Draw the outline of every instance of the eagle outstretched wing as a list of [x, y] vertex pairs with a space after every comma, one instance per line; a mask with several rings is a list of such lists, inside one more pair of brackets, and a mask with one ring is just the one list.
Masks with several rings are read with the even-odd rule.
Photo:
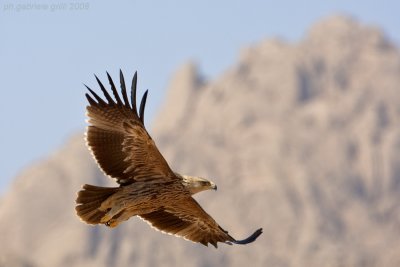
[[193, 242], [198, 242], [206, 246], [210, 243], [217, 248], [217, 242], [221, 242], [229, 244], [247, 244], [253, 242], [258, 236], [262, 234], [262, 229], [260, 228], [247, 238], [243, 240], [237, 240], [230, 236], [227, 231], [220, 227], [212, 217], [204, 211], [202, 207], [190, 196], [186, 195], [184, 198], [174, 202], [172, 207], [171, 205], [147, 214], [140, 215], [140, 217], [147, 221], [150, 225], [160, 231], [182, 237]]
[[109, 94], [99, 79], [95, 76], [98, 83], [104, 95], [105, 100], [98, 96], [95, 92], [85, 85], [91, 94], [86, 94], [89, 104], [87, 108], [88, 123], [90, 124], [87, 129], [86, 136], [87, 144], [98, 164], [105, 174], [116, 179], [119, 184], [123, 185], [127, 185], [136, 181], [158, 179], [173, 179], [177, 178], [157, 148], [154, 142], [146, 130], [144, 124], [144, 112], [147, 96], [147, 90], [143, 95], [138, 113], [136, 105], [137, 72], [133, 77], [130, 104], [127, 95], [125, 83], [122, 71], [120, 71], [120, 79], [122, 99], [119, 95], [113, 81], [108, 73], [107, 74], [115, 100]]
[[[205, 187], [196, 191], [190, 191], [190, 186], [198, 186], [197, 181], [205, 182], [203, 178], [197, 177], [191, 177], [191, 182], [183, 182], [188, 176], [177, 175], [170, 168], [146, 130], [144, 124], [144, 112], [147, 96], [147, 90], [144, 94], [138, 111], [136, 104], [137, 73], [133, 76], [130, 102], [127, 95], [126, 87], [123, 75], [120, 70], [121, 95], [119, 95], [113, 81], [108, 73], [107, 74], [113, 97], [107, 92], [104, 86], [96, 76], [96, 79], [104, 95], [104, 100], [86, 85], [90, 93], [85, 94], [90, 104], [87, 106], [88, 126], [86, 134], [87, 144], [97, 162], [106, 175], [116, 179], [119, 184], [125, 187], [111, 188], [88, 185], [84, 185], [82, 190], [78, 192], [76, 211], [79, 217], [86, 222], [92, 224], [104, 223], [109, 226], [114, 227], [131, 216], [138, 215], [158, 230], [206, 245], [211, 244], [217, 248], [217, 242], [241, 244], [251, 243], [262, 233], [262, 229], [257, 230], [245, 240], [236, 240], [220, 227], [212, 217], [204, 211], [198, 203], [190, 195], [211, 188]], [[138, 189], [139, 194], [145, 201], [137, 202], [131, 190]], [[145, 210], [135, 207], [147, 201]], [[126, 186], [135, 182], [143, 182], [130, 187]]]

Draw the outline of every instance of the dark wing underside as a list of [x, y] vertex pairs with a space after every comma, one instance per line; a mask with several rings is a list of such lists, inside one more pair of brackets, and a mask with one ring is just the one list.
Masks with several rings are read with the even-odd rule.
[[210, 243], [215, 247], [217, 247], [217, 242], [221, 242], [229, 244], [247, 244], [253, 242], [262, 233], [262, 229], [259, 229], [246, 239], [242, 240], [236, 240], [217, 224], [213, 218], [205, 212], [197, 202], [192, 197], [188, 196], [186, 198], [176, 202], [172, 205], [147, 214], [140, 215], [143, 219], [147, 221], [155, 228], [163, 232], [179, 236], [191, 241], [200, 243], [206, 246]]
[[140, 105], [139, 113], [137, 112], [136, 99], [137, 72], [133, 78], [131, 92], [131, 103], [128, 99], [124, 78], [120, 70], [120, 79], [122, 99], [118, 93], [116, 88], [109, 74], [107, 74], [114, 98], [110, 95], [97, 77], [95, 77], [104, 95], [104, 99], [97, 95], [94, 91], [87, 87], [91, 94], [86, 94], [89, 104], [87, 108], [88, 123], [90, 124], [87, 129], [86, 136], [87, 143], [94, 157], [102, 170], [111, 177], [117, 179], [118, 184], [125, 185], [130, 184], [135, 181], [157, 179], [172, 179], [176, 177], [161, 154], [158, 150], [154, 142], [146, 130], [144, 124], [144, 111], [147, 95], [147, 90], [144, 94]]

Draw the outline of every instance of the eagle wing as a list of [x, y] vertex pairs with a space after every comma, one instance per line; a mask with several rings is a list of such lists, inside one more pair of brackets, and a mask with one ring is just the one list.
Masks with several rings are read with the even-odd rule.
[[140, 216], [155, 228], [160, 231], [182, 237], [185, 239], [200, 243], [206, 246], [210, 243], [217, 248], [217, 242], [221, 242], [229, 244], [247, 244], [253, 242], [262, 232], [261, 228], [257, 230], [249, 237], [243, 240], [237, 240], [230, 236], [227, 231], [220, 227], [212, 217], [204, 211], [202, 207], [190, 196], [186, 196], [185, 198], [175, 202], [169, 206], [165, 206], [162, 208], [153, 212], [145, 214], [141, 214]]
[[127, 185], [139, 180], [164, 179], [172, 179], [176, 177], [166, 161], [157, 148], [154, 142], [146, 130], [144, 124], [144, 112], [147, 96], [147, 90], [143, 96], [138, 114], [136, 103], [137, 72], [133, 77], [131, 91], [131, 103], [129, 103], [124, 78], [121, 70], [120, 72], [120, 79], [122, 99], [118, 93], [113, 81], [108, 73], [107, 74], [115, 100], [109, 94], [99, 79], [95, 76], [98, 83], [104, 95], [105, 100], [98, 96], [95, 92], [85, 85], [91, 94], [86, 94], [89, 105], [87, 106], [88, 126], [86, 134], [86, 138], [87, 144], [97, 162], [106, 175], [116, 179], [119, 184], [123, 185]]

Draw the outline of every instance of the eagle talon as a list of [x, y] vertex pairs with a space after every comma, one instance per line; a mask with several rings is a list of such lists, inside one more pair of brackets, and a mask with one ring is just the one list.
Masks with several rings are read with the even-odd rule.
[[105, 224], [107, 227], [114, 228], [119, 225], [119, 222], [116, 220], [111, 220], [105, 223], [107, 224]]

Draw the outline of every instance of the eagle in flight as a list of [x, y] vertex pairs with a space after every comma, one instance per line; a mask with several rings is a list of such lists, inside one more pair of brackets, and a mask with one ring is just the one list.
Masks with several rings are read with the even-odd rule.
[[133, 75], [130, 100], [128, 98], [127, 91], [123, 75], [120, 70], [120, 80], [121, 94], [119, 94], [111, 77], [107, 74], [114, 99], [109, 93], [99, 79], [95, 76], [104, 97], [103, 99], [85, 84], [90, 93], [85, 95], [88, 101], [87, 112], [89, 126], [86, 133], [87, 144], [99, 166], [106, 175], [116, 180], [118, 187], [103, 187], [85, 184], [81, 190], [77, 193], [76, 208], [77, 215], [85, 222], [89, 224], [104, 224], [109, 227], [114, 227], [133, 216], [139, 216], [156, 229], [166, 233], [178, 236], [208, 246], [209, 243], [216, 247], [218, 242], [230, 244], [247, 244], [253, 242], [262, 232], [261, 228], [244, 240], [237, 240], [230, 235], [208, 214], [204, 210], [191, 195], [209, 189], [217, 190], [217, 186], [209, 180], [199, 177], [180, 174], [172, 170], [157, 148], [144, 126], [144, 113], [148, 90], [143, 95], [138, 112], [136, 105], [137, 72]]

